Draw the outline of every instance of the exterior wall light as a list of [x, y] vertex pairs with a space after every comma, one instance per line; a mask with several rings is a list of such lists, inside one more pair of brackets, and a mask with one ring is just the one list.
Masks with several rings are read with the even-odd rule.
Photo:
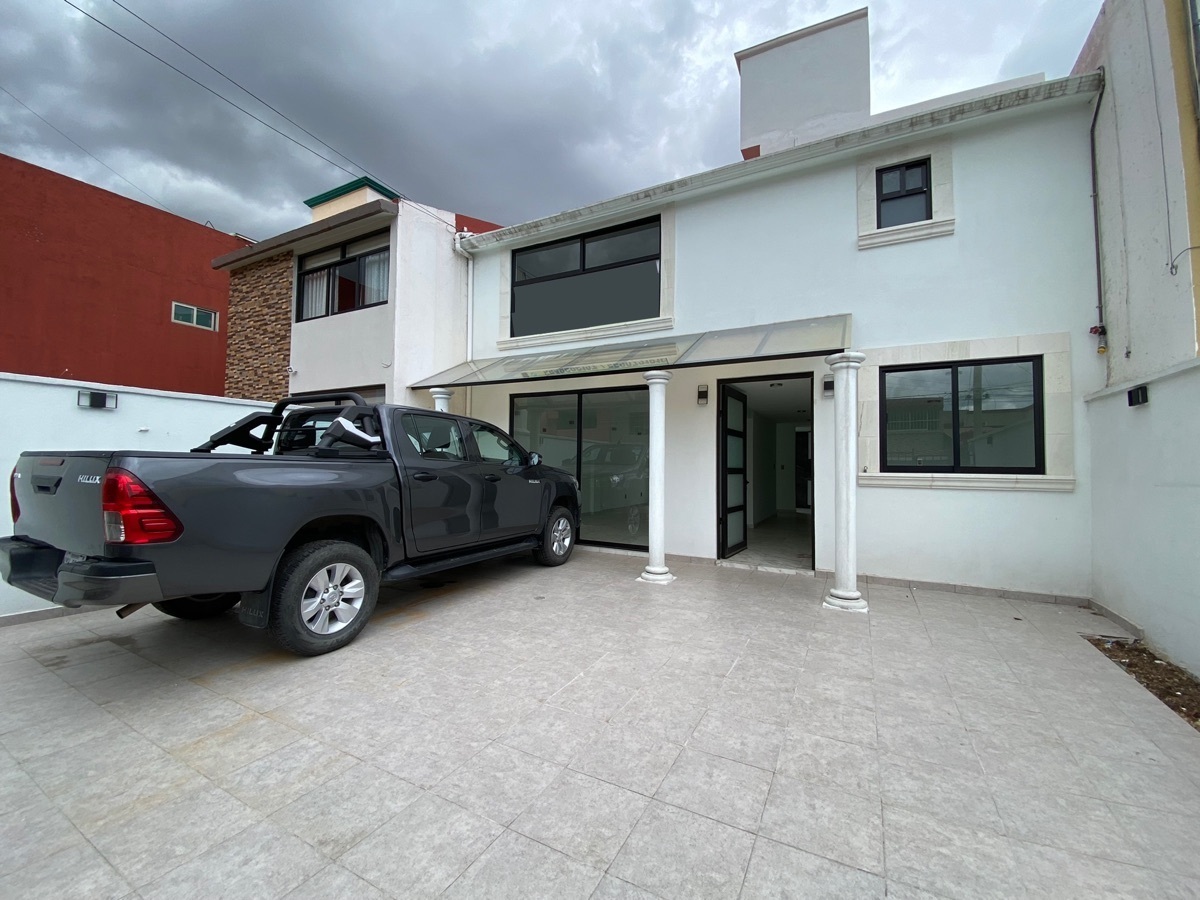
[[700, 384], [697, 389], [697, 406], [705, 406], [708, 404], [709, 388], [708, 384]]
[[834, 375], [824, 375], [822, 383], [822, 396], [827, 399], [832, 399], [834, 395]]

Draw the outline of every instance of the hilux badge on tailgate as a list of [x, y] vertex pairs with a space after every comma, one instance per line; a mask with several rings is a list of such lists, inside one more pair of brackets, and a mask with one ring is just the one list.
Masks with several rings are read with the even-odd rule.
[[100, 484], [102, 481], [102, 476], [98, 475], [80, 475], [78, 478], [78, 483], [85, 484]]

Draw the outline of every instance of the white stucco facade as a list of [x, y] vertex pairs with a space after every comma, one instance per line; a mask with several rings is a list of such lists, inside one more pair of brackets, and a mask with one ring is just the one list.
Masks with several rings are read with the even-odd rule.
[[[671, 327], [651, 322], [644, 339], [845, 313], [853, 315], [853, 348], [868, 355], [860, 380], [858, 452], [867, 475], [878, 468], [878, 365], [1047, 354], [1047, 475], [992, 479], [976, 476], [876, 476], [858, 485], [858, 563], [862, 574], [1082, 598], [1090, 594], [1090, 497], [1084, 393], [1103, 385], [1104, 371], [1087, 334], [1096, 305], [1088, 131], [1093, 93], [1084, 91], [1043, 105], [852, 152], [831, 153], [749, 183], [665, 202], [672, 228], [663, 230], [663, 276], [672, 278]], [[717, 405], [697, 406], [697, 386], [741, 378], [812, 372], [818, 381], [830, 371], [820, 356], [798, 359], [678, 369], [667, 387], [667, 553], [711, 559], [717, 555]], [[859, 249], [859, 168], [863, 159], [920, 157], [935, 146], [953, 161], [954, 227], [948, 234]], [[499, 336], [507, 307], [512, 249], [572, 233], [556, 226], [540, 235], [475, 249], [474, 358], [494, 358], [531, 351], [505, 348]], [[833, 570], [833, 404], [818, 392], [813, 408], [815, 566]], [[639, 384], [638, 373], [472, 388], [470, 413], [508, 428], [511, 394]], [[542, 351], [615, 341], [599, 335], [591, 340], [543, 344]], [[629, 215], [632, 220], [655, 211], [646, 206]]]

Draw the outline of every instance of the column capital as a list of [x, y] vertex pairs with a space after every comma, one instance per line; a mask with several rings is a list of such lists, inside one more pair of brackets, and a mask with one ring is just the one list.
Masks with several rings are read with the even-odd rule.
[[442, 387], [437, 387], [429, 389], [430, 395], [435, 398], [451, 398], [455, 393], [453, 389]]
[[866, 355], [860, 352], [852, 351], [846, 351], [827, 356], [824, 361], [832, 368], [848, 368], [854, 370], [858, 369], [866, 360]]
[[663, 370], [653, 370], [642, 373], [644, 380], [648, 383], [659, 383], [666, 384], [671, 378], [673, 373]]

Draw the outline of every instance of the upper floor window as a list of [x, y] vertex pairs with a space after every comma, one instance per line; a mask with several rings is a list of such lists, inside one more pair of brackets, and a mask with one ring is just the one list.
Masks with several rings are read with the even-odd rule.
[[657, 218], [513, 252], [512, 271], [511, 337], [517, 337], [589, 328], [654, 318], [660, 316], [660, 275], [661, 221]]
[[385, 231], [334, 247], [300, 257], [297, 297], [297, 322], [386, 303], [388, 299], [389, 267], [390, 260], [389, 233]]
[[933, 217], [930, 177], [930, 159], [926, 159], [878, 169], [876, 173], [877, 182], [878, 228], [885, 228], [928, 220]]
[[218, 331], [218, 315], [215, 311], [209, 310], [178, 302], [172, 302], [172, 321], [176, 323], [190, 325], [207, 330]]
[[880, 470], [886, 472], [956, 472], [1014, 474], [1045, 474], [1042, 357], [1029, 357], [986, 361], [899, 367], [881, 369]]

